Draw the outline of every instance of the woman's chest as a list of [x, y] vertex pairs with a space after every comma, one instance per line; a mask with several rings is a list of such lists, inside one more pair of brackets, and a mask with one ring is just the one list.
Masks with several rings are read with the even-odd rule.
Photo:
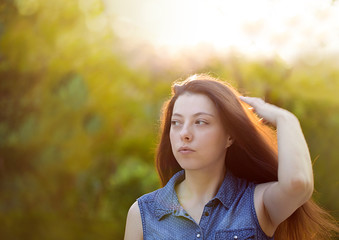
[[161, 220], [154, 223], [153, 227], [150, 225], [146, 233], [149, 233], [145, 239], [155, 239], [159, 240], [163, 239], [170, 240], [168, 239], [207, 240], [232, 240], [236, 239], [241, 240], [255, 239], [260, 240], [270, 239], [263, 235], [255, 222], [255, 218], [251, 214], [250, 208], [248, 211], [234, 211], [234, 209], [226, 209], [223, 207], [205, 207], [199, 212], [201, 212], [199, 224], [197, 222], [188, 212], [184, 211], [164, 216]]

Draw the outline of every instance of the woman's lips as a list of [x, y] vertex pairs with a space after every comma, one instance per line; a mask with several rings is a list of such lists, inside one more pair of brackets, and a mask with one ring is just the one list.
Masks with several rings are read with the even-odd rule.
[[186, 154], [195, 152], [196, 151], [188, 147], [184, 146], [182, 147], [180, 147], [178, 151], [179, 152], [183, 154]]

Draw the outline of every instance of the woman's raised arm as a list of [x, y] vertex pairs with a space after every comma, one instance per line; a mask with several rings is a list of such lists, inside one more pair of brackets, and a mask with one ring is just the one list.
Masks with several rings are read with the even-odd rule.
[[[313, 190], [313, 176], [312, 165], [308, 148], [298, 120], [294, 115], [286, 110], [282, 109], [271, 104], [265, 103], [261, 98], [241, 97], [240, 99], [253, 107], [257, 114], [272, 124], [276, 126], [277, 130], [278, 150], [278, 181], [261, 185], [256, 188], [260, 189], [255, 194], [255, 202], [262, 202], [263, 209], [260, 208], [260, 204], [256, 204], [260, 209], [259, 214], [258, 218], [265, 219], [260, 223], [264, 223], [267, 229], [275, 231], [279, 224], [289, 217], [293, 212], [307, 201], [312, 196]], [[269, 227], [266, 226], [268, 222]], [[271, 233], [272, 231], [267, 231]]]

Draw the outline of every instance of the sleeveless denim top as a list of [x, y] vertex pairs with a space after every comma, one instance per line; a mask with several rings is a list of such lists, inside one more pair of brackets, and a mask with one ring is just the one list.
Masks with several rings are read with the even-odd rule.
[[257, 240], [273, 240], [273, 238], [266, 236], [259, 224], [255, 211], [253, 198], [254, 194], [255, 184], [246, 180], [235, 177], [232, 173], [228, 172], [216, 196], [205, 205], [199, 224], [183, 209], [178, 200], [175, 190], [175, 185], [184, 180], [185, 176], [184, 169], [174, 175], [170, 180], [165, 187], [144, 195], [138, 199], [138, 203], [140, 210], [142, 220], [143, 232], [143, 240], [150, 240], [225, 240], [242, 240], [246, 239]]

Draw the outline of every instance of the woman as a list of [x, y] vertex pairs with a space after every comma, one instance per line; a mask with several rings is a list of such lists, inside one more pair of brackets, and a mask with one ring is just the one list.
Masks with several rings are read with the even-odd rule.
[[[336, 226], [330, 222], [328, 215], [310, 200], [313, 190], [313, 180], [312, 165], [307, 145], [297, 119], [292, 113], [267, 103], [257, 98], [243, 97], [230, 86], [207, 75], [195, 75], [182, 82], [174, 85], [172, 98], [165, 104], [161, 136], [156, 159], [157, 169], [164, 187], [141, 197], [131, 206], [127, 218], [125, 240], [145, 239], [274, 239], [322, 239], [329, 239], [331, 229], [335, 230]], [[266, 124], [256, 116], [258, 115], [272, 126]]]

